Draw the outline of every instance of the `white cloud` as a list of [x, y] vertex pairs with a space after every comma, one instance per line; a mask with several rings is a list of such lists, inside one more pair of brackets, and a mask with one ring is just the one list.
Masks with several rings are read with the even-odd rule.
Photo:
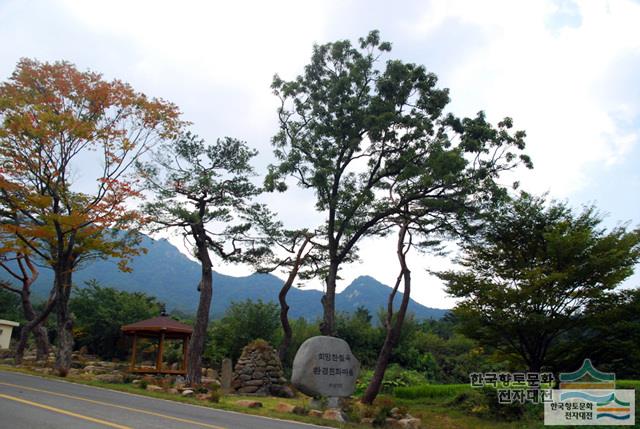
[[[395, 42], [392, 56], [425, 65], [439, 74], [443, 86], [451, 88], [452, 112], [471, 116], [483, 108], [492, 120], [511, 115], [517, 127], [528, 132], [528, 151], [536, 168], [521, 181], [526, 189], [538, 192], [550, 190], [553, 196], [564, 198], [591, 186], [593, 166], [618, 166], [638, 144], [637, 123], [640, 113], [637, 84], [637, 73], [625, 73], [620, 69], [640, 70], [640, 4], [627, 0], [595, 1], [483, 1], [441, 0], [388, 6], [385, 2], [298, 2], [290, 0], [276, 2], [134, 1], [91, 2], [82, 0], [28, 2], [10, 1], [0, 4], [0, 39], [11, 42], [0, 45], [0, 71], [5, 77], [22, 55], [48, 60], [65, 59], [129, 82], [150, 95], [161, 96], [178, 104], [199, 134], [209, 140], [226, 135], [242, 138], [261, 151], [259, 169], [271, 160], [269, 140], [276, 128], [275, 101], [268, 86], [275, 71], [291, 80], [309, 60], [312, 43], [358, 36], [362, 28], [379, 28], [384, 39]], [[398, 271], [392, 238], [388, 240], [366, 240], [360, 245], [363, 262], [343, 269], [345, 287], [356, 275], [369, 274], [390, 285]], [[410, 255], [415, 285], [413, 296], [430, 306], [450, 306], [438, 282], [426, 275], [424, 268], [448, 267], [448, 259], [422, 257]], [[319, 221], [310, 193], [296, 191], [270, 200], [289, 224]], [[224, 266], [221, 271], [232, 274], [247, 273], [248, 268]]]

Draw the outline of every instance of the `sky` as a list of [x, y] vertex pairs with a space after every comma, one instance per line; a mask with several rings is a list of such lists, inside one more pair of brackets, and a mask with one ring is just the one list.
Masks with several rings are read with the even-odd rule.
[[[150, 96], [161, 97], [178, 105], [195, 132], [209, 141], [226, 136], [240, 138], [260, 151], [255, 167], [262, 175], [273, 158], [270, 139], [277, 129], [277, 101], [269, 86], [275, 72], [285, 79], [293, 79], [309, 61], [313, 44], [345, 39], [354, 41], [376, 28], [394, 47], [389, 57], [422, 64], [439, 76], [439, 85], [450, 89], [450, 111], [460, 116], [471, 116], [482, 109], [493, 123], [509, 115], [517, 128], [527, 131], [527, 150], [536, 168], [516, 173], [522, 189], [566, 201], [578, 211], [584, 204], [595, 204], [605, 216], [605, 226], [640, 225], [640, 25], [640, 2], [631, 0], [431, 1], [254, 1], [180, 1], [0, 0], [0, 80], [6, 80], [22, 56], [47, 61], [68, 60], [81, 69], [102, 72], [107, 79], [119, 78]], [[387, 284], [393, 284], [398, 271], [392, 239], [378, 239], [361, 242], [361, 262], [343, 268], [339, 291], [360, 275], [370, 275]], [[453, 254], [443, 257], [409, 254], [413, 280], [412, 297], [428, 307], [450, 308], [456, 302], [444, 293], [441, 283], [426, 271], [450, 268]], [[324, 218], [314, 211], [314, 195], [294, 189], [284, 194], [270, 196], [268, 200], [288, 227], [312, 227]], [[218, 264], [217, 271], [232, 275], [249, 274], [250, 268]], [[640, 285], [638, 273], [624, 284], [628, 287]], [[90, 177], [90, 172], [79, 172], [78, 177]], [[305, 287], [322, 287], [318, 282]]]

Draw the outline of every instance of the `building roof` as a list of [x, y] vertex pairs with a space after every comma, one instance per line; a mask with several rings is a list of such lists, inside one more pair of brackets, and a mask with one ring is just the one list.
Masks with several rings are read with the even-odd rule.
[[10, 326], [15, 327], [19, 326], [19, 323], [17, 322], [0, 319], [0, 325]]
[[192, 327], [183, 323], [174, 320], [167, 316], [160, 316], [145, 320], [122, 326], [121, 330], [124, 332], [158, 332], [181, 333], [190, 334], [194, 331]]

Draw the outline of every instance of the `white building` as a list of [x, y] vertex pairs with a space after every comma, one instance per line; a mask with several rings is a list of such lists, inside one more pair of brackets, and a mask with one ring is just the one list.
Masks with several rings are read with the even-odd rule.
[[0, 349], [7, 349], [9, 348], [11, 336], [13, 328], [19, 326], [19, 323], [0, 319]]

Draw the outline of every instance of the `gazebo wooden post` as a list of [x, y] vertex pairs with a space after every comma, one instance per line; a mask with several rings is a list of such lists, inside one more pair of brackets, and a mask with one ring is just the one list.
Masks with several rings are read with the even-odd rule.
[[163, 354], [164, 344], [165, 334], [166, 333], [162, 332], [160, 337], [158, 353], [156, 359], [156, 369], [158, 372], [162, 372]]
[[135, 368], [136, 359], [137, 339], [137, 333], [134, 333], [133, 338], [132, 347], [132, 351], [131, 364], [130, 371], [133, 372]]

